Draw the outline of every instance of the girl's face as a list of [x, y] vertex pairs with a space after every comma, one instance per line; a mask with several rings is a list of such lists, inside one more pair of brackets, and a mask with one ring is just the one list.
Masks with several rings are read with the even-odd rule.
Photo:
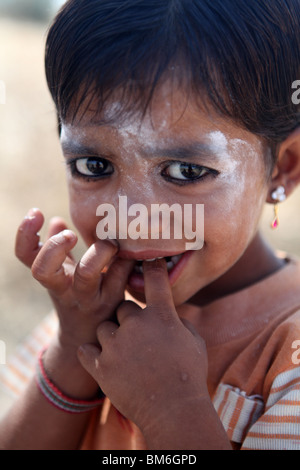
[[[142, 122], [137, 116], [135, 121], [131, 117], [108, 125], [94, 121], [88, 111], [81, 120], [72, 123], [64, 123], [62, 127], [61, 142], [67, 166], [71, 216], [74, 223], [87, 245], [97, 242], [96, 227], [100, 220], [96, 213], [98, 206], [107, 203], [113, 205], [118, 212], [120, 196], [126, 196], [128, 207], [134, 204], [144, 204], [151, 218], [151, 204], [179, 204], [184, 214], [184, 204], [204, 204], [204, 245], [200, 250], [186, 251], [186, 239], [151, 239], [151, 233], [147, 239], [119, 238], [120, 250], [118, 256], [139, 260], [183, 254], [169, 259], [169, 277], [175, 304], [179, 305], [223, 275], [241, 258], [256, 235], [258, 223], [268, 192], [267, 174], [264, 156], [268, 150], [258, 137], [237, 127], [226, 119], [195, 108], [191, 102], [186, 104], [185, 98], [179, 91], [169, 96], [165, 89], [154, 98], [151, 109]], [[139, 261], [128, 281], [128, 290], [138, 300], [143, 301], [144, 283]], [[117, 101], [108, 106], [102, 120], [109, 119], [118, 105]], [[128, 224], [133, 219], [128, 216]]]

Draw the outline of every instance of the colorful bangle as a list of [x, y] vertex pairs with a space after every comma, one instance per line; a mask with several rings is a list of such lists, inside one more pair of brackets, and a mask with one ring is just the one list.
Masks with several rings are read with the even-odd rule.
[[103, 403], [104, 397], [98, 398], [91, 400], [77, 400], [69, 397], [63, 394], [51, 381], [47, 375], [44, 365], [43, 360], [43, 355], [45, 351], [44, 349], [40, 354], [37, 365], [36, 372], [36, 381], [39, 388], [42, 393], [47, 400], [53, 405], [57, 408], [66, 412], [71, 413], [83, 413], [88, 412], [93, 410]]

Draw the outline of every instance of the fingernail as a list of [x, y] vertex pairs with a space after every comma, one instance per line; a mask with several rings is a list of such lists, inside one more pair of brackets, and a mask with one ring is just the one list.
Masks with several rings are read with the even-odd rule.
[[70, 230], [67, 229], [55, 235], [54, 236], [57, 242], [62, 243], [66, 241], [68, 241], [73, 240], [75, 236], [73, 232]]
[[149, 264], [153, 264], [154, 266], [157, 265], [161, 264], [165, 262], [165, 259], [159, 258], [154, 258], [152, 259], [146, 259], [143, 261], [147, 264], [145, 265]]
[[67, 229], [62, 232], [65, 239], [69, 240], [73, 240], [75, 237], [75, 235], [71, 230]]
[[31, 208], [28, 212], [24, 219], [27, 220], [31, 220], [35, 218], [36, 214], [39, 210], [38, 208]]

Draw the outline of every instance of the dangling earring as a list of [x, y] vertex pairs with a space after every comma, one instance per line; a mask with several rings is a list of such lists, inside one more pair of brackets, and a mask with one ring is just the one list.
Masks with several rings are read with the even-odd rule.
[[274, 208], [274, 218], [271, 224], [271, 228], [274, 229], [278, 228], [279, 224], [278, 209], [278, 203], [286, 200], [285, 188], [283, 186], [279, 186], [272, 194], [271, 196], [274, 201], [275, 201]]

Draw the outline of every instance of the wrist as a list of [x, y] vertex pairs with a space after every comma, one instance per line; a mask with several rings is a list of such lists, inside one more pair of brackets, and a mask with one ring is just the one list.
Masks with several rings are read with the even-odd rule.
[[223, 427], [216, 413], [208, 393], [197, 397], [184, 399], [181, 401], [175, 401], [174, 406], [169, 403], [161, 413], [151, 418], [146, 426], [142, 426], [141, 430], [144, 436], [149, 449], [162, 450], [194, 450], [231, 449], [230, 443]]
[[90, 374], [83, 368], [78, 359], [77, 354], [77, 348], [73, 345], [62, 344], [58, 337], [52, 341], [43, 355], [43, 362], [45, 370], [50, 379], [61, 392], [75, 399], [89, 400], [95, 397], [99, 391], [99, 386]]
[[44, 350], [40, 353], [36, 371], [36, 383], [41, 392], [50, 403], [58, 409], [68, 413], [75, 414], [87, 413], [102, 405], [104, 396], [100, 394], [92, 399], [86, 400], [71, 397], [63, 393], [51, 380], [46, 371], [44, 364], [44, 355], [46, 350]]

